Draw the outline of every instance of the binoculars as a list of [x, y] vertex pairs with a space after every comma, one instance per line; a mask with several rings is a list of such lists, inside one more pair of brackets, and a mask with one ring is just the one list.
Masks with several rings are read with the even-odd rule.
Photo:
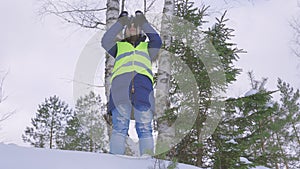
[[136, 27], [137, 27], [141, 25], [143, 21], [141, 18], [143, 18], [143, 13], [141, 11], [137, 11], [135, 12], [135, 16], [131, 15], [129, 18], [128, 13], [129, 12], [126, 11], [122, 12], [122, 13], [120, 17], [128, 17], [128, 19], [125, 23], [125, 26], [126, 24], [129, 28], [133, 23], [135, 28]]
[[129, 21], [127, 25], [129, 28], [133, 23], [134, 25], [134, 27], [138, 27], [140, 24], [137, 18], [133, 16], [131, 16], [127, 19], [129, 19]]

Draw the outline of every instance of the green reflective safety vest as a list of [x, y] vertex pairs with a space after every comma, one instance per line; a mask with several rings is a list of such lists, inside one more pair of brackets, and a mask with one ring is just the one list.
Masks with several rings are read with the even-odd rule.
[[112, 76], [111, 80], [112, 80], [117, 76], [126, 73], [130, 72], [134, 72], [134, 71], [138, 73], [146, 76], [150, 78], [153, 84], [153, 77], [152, 70], [151, 59], [148, 52], [148, 43], [146, 42], [140, 42], [138, 46], [135, 47], [131, 44], [127, 42], [117, 42], [117, 52], [116, 59], [114, 65], [113, 71], [112, 72]]

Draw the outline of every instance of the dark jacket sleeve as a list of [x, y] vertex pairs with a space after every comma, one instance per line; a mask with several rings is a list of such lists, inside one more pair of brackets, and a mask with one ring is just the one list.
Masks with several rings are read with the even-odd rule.
[[111, 56], [116, 57], [117, 50], [116, 41], [116, 36], [122, 31], [124, 26], [121, 23], [117, 22], [111, 26], [104, 34], [102, 38], [101, 43], [102, 46]]
[[149, 23], [146, 23], [142, 25], [142, 29], [146, 34], [149, 39], [148, 48], [149, 54], [152, 59], [157, 55], [162, 45], [162, 41], [159, 35]]

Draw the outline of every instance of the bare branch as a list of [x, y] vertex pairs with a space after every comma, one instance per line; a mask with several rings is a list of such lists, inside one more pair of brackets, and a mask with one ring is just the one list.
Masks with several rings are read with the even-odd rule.
[[75, 80], [71, 79], [68, 79], [64, 78], [64, 80], [68, 80], [66, 81], [71, 82], [85, 85], [88, 87], [94, 87], [101, 88], [106, 86], [103, 85], [95, 85], [88, 83]]
[[156, 1], [157, 0], [153, 0], [149, 3], [148, 7], [146, 1], [148, 0], [144, 0], [144, 13], [145, 13], [151, 10], [151, 9]]
[[124, 11], [125, 5], [125, 0], [122, 0], [121, 5], [121, 11]]
[[291, 49], [293, 54], [296, 56], [300, 58], [300, 51], [294, 48]]
[[295, 56], [300, 57], [300, 19], [294, 17], [290, 23], [289, 23], [291, 28], [294, 30], [294, 35], [295, 33], [293, 40], [292, 51]]
[[147, 0], [144, 0], [144, 15], [147, 11], [146, 8], [147, 4]]
[[[4, 96], [3, 87], [4, 89], [4, 82], [8, 74], [8, 71], [3, 74], [5, 75], [1, 75], [0, 84], [0, 103], [3, 103], [4, 100], [6, 100], [7, 96]], [[16, 112], [14, 111], [6, 113], [0, 112], [0, 123], [6, 120], [12, 115]]]
[[13, 115], [16, 111], [12, 111], [12, 112], [5, 113], [2, 115], [1, 115], [0, 119], [0, 123], [6, 120]]
[[4, 100], [8, 97], [4, 96], [3, 88], [4, 84], [4, 80], [5, 80], [8, 74], [8, 72], [5, 72], [3, 76], [2, 78], [1, 76], [0, 83], [0, 103], [4, 101]]
[[300, 27], [300, 23], [299, 19], [298, 19], [294, 17], [293, 19], [292, 17], [292, 22], [289, 23], [290, 25], [295, 31], [299, 36], [300, 34], [300, 30], [299, 25]]
[[88, 3], [83, 1], [70, 3], [65, 1], [57, 0], [59, 1], [49, 0], [42, 0], [42, 4], [38, 13], [39, 16], [44, 17], [50, 15], [54, 15], [68, 23], [71, 23], [77, 25], [84, 28], [99, 29], [105, 29], [105, 22], [100, 19], [102, 17], [104, 21], [104, 13], [106, 9], [106, 7], [98, 7], [100, 6], [100, 2], [96, 3], [97, 4], [92, 3]]

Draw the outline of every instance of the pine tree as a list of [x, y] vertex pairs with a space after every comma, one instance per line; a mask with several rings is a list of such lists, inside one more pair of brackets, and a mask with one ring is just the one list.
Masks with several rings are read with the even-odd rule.
[[85, 151], [96, 152], [107, 152], [108, 148], [107, 128], [106, 123], [103, 117], [104, 111], [105, 111], [100, 95], [96, 95], [92, 90], [90, 93], [78, 99], [76, 104], [74, 117], [68, 121], [68, 126], [66, 130], [68, 141], [66, 145], [65, 149], [69, 149]]
[[299, 168], [300, 166], [299, 160], [300, 152], [300, 133], [299, 135], [300, 127], [300, 102], [299, 104], [300, 96], [299, 90], [300, 89], [296, 90], [289, 84], [285, 82], [278, 78], [278, 83], [277, 87], [280, 92], [280, 100], [277, 104], [277, 109], [276, 114], [273, 118], [274, 123], [272, 127], [272, 146], [270, 146], [270, 152], [277, 158], [271, 158], [268, 164], [274, 168]]
[[88, 134], [84, 132], [83, 131], [82, 126], [75, 112], [73, 117], [69, 120], [67, 121], [68, 125], [66, 129], [66, 143], [64, 147], [63, 148], [64, 150], [68, 150], [85, 151], [90, 151], [89, 138]]
[[25, 132], [22, 136], [24, 141], [29, 143], [35, 147], [55, 149], [60, 149], [64, 147], [65, 143], [65, 135], [66, 137], [65, 130], [67, 125], [67, 121], [71, 118], [73, 112], [68, 106], [65, 102], [61, 101], [58, 96], [51, 96], [50, 98], [46, 98], [44, 103], [40, 104], [36, 113], [36, 117], [31, 119], [32, 127], [26, 127]]

